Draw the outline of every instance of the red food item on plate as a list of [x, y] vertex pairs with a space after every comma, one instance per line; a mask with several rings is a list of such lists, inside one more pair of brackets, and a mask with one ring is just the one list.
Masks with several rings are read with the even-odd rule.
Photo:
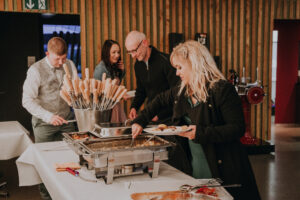
[[196, 193], [200, 193], [213, 196], [217, 197], [216, 190], [215, 188], [210, 188], [206, 186], [204, 186], [202, 187], [198, 189], [197, 189]]

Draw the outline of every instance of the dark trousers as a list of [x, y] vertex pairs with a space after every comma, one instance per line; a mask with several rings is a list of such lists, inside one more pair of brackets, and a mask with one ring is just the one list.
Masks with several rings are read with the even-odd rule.
[[[74, 132], [75, 128], [74, 123], [64, 124], [60, 126], [54, 126], [50, 124], [48, 124], [44, 122], [40, 119], [35, 117], [32, 117], [32, 123], [35, 141], [35, 143], [49, 142], [54, 141], [58, 141], [62, 140], [63, 136], [62, 135], [63, 132]], [[39, 185], [39, 189], [40, 193], [42, 199], [47, 200], [51, 200], [51, 197], [46, 188], [44, 184], [43, 183]], [[73, 119], [73, 116], [71, 112], [70, 114], [66, 120], [71, 119]]]

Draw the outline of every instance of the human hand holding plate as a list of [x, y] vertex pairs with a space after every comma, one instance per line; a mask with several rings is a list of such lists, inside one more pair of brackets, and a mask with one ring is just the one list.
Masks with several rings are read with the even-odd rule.
[[190, 129], [184, 132], [179, 133], [178, 135], [184, 137], [186, 137], [191, 140], [195, 138], [196, 132], [196, 125], [191, 125], [187, 128]]

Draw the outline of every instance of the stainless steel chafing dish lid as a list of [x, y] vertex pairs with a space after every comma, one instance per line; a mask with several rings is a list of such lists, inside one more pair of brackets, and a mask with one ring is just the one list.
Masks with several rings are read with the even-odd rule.
[[123, 123], [114, 123], [106, 122], [108, 123], [103, 123], [95, 124], [96, 127], [103, 128], [130, 128], [132, 127], [128, 125], [127, 126], [125, 122]]
[[131, 134], [131, 128], [130, 126], [126, 126], [126, 123], [111, 123], [107, 122], [109, 123], [103, 123], [95, 124], [94, 128], [92, 132], [94, 134], [98, 136], [99, 137], [117, 137], [126, 134]]
[[176, 145], [173, 143], [163, 139], [157, 136], [149, 135], [140, 135], [134, 140], [134, 144], [132, 147], [130, 146], [132, 138], [131, 135], [125, 136], [124, 134], [122, 137], [102, 138], [97, 139], [92, 141], [85, 141], [80, 143], [85, 150], [92, 154], [93, 153], [100, 153], [100, 154], [112, 152], [122, 151], [126, 151], [142, 149], [151, 149], [155, 150], [164, 148]]

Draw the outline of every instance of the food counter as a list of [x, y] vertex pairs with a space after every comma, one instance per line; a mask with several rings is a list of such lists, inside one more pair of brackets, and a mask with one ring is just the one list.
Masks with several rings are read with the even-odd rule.
[[[114, 180], [112, 184], [107, 185], [103, 179], [96, 179], [93, 173], [93, 170], [87, 170], [85, 167], [78, 171], [84, 176], [85, 179], [73, 175], [67, 172], [57, 172], [54, 167], [56, 163], [79, 162], [79, 157], [69, 147], [65, 142], [53, 142], [49, 143], [31, 144], [16, 162], [17, 164], [19, 176], [20, 186], [25, 186], [38, 184], [44, 182], [50, 194], [53, 199], [64, 200], [98, 199], [113, 200], [120, 199], [124, 200], [131, 199], [130, 195], [134, 193], [178, 190], [179, 186], [185, 184], [189, 184], [193, 185], [207, 182], [207, 180], [197, 180], [162, 162], [160, 166], [159, 176], [156, 178], [151, 178], [148, 174], [144, 174], [132, 176], [118, 177]], [[219, 188], [220, 192], [220, 197], [227, 200], [232, 198], [223, 188]]]

